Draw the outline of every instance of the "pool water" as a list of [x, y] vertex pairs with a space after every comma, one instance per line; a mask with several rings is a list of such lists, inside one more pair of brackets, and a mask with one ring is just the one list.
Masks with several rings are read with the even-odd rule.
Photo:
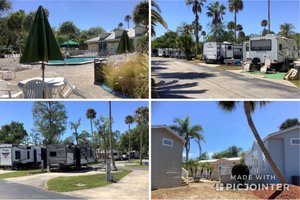
[[54, 60], [48, 61], [48, 64], [53, 65], [62, 65], [66, 64], [69, 65], [84, 64], [93, 62], [96, 57], [68, 57], [70, 58], [65, 58], [64, 61], [60, 60]]

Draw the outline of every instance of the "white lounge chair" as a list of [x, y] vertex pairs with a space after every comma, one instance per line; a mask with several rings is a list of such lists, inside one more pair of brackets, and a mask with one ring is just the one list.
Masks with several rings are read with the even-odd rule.
[[67, 80], [66, 75], [65, 76], [65, 80], [66, 86], [58, 93], [60, 97], [65, 98], [63, 99], [70, 98], [68, 97], [72, 94], [74, 94], [83, 98], [87, 98], [84, 96], [84, 92], [80, 90], [80, 89], [73, 85]]
[[23, 92], [21, 91], [20, 91], [16, 93], [12, 93], [8, 86], [10, 85], [12, 84], [10, 84], [4, 80], [0, 80], [0, 98], [4, 99], [13, 98], [18, 98], [22, 97]]
[[48, 88], [46, 83], [40, 80], [32, 80], [28, 82], [24, 85], [23, 91], [24, 95], [24, 98], [35, 99], [51, 98], [52, 96]]

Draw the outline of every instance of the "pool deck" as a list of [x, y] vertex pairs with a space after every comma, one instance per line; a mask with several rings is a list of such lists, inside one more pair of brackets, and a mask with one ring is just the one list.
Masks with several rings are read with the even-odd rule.
[[[88, 99], [114, 99], [119, 97], [112, 94], [105, 90], [101, 87], [97, 85], [94, 85], [94, 63], [79, 65], [65, 66], [45, 66], [45, 77], [64, 77], [64, 74], [66, 74], [68, 81], [84, 92], [84, 96]], [[34, 65], [32, 69], [25, 70], [16, 72], [16, 79], [6, 81], [12, 84], [17, 85], [19, 81], [35, 77], [41, 77], [42, 73], [41, 66], [39, 65]], [[16, 92], [21, 90], [16, 86], [11, 86], [12, 92]], [[75, 99], [79, 99], [82, 97], [73, 94], [68, 98]]]

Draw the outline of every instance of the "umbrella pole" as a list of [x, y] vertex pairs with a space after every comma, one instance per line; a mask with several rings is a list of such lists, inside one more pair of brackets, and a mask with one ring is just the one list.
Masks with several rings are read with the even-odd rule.
[[[44, 76], [45, 64], [43, 60], [42, 63], [42, 79], [44, 83]], [[45, 92], [43, 89], [43, 100], [45, 97]]]

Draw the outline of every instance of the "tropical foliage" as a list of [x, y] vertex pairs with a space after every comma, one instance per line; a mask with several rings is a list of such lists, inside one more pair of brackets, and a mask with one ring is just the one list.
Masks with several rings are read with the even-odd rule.
[[298, 118], [289, 118], [287, 119], [283, 122], [282, 123], [279, 127], [280, 130], [282, 130], [295, 126], [300, 125], [300, 122]]
[[213, 159], [226, 158], [238, 157], [241, 156], [242, 150], [243, 149], [238, 147], [234, 145], [230, 147], [227, 148], [229, 149], [219, 152], [215, 152], [212, 156]]
[[164, 20], [160, 14], [161, 12], [161, 10], [158, 4], [153, 0], [151, 2], [151, 36], [155, 36], [156, 35], [155, 28], [158, 25], [156, 24], [161, 24], [163, 27], [167, 29], [168, 28], [167, 24]]

